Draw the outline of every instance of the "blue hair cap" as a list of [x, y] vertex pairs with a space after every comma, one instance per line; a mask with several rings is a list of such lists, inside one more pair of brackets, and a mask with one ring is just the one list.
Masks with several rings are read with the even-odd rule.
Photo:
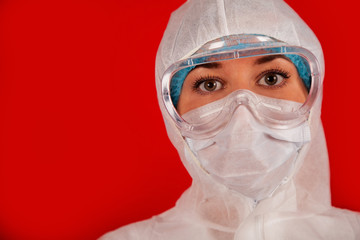
[[186, 77], [189, 73], [191, 70], [195, 68], [195, 66], [193, 66], [191, 67], [185, 68], [175, 73], [175, 74], [172, 78], [170, 86], [170, 93], [172, 101], [175, 107], [177, 107], [178, 102], [183, 84]]
[[292, 61], [296, 68], [299, 75], [307, 89], [309, 92], [311, 85], [311, 79], [310, 68], [308, 63], [305, 59], [298, 55], [292, 54], [286, 54], [285, 56], [289, 58]]

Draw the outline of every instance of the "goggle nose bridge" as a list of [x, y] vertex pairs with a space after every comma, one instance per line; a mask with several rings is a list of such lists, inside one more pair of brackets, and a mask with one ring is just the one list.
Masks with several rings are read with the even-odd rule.
[[250, 101], [249, 100], [249, 96], [248, 94], [244, 94], [242, 91], [241, 93], [237, 94], [235, 100], [235, 101], [237, 105], [248, 105]]
[[[228, 99], [228, 101], [231, 101], [230, 105], [234, 107], [236, 107], [240, 105], [250, 105], [251, 103], [256, 105], [259, 101], [259, 100], [256, 94], [249, 90], [245, 89], [240, 89], [235, 91], [234, 91]], [[225, 105], [227, 105], [226, 102]]]

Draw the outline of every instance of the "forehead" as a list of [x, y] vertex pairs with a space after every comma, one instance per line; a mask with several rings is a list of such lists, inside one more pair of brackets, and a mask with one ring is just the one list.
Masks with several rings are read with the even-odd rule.
[[[262, 56], [250, 57], [235, 59], [222, 61], [206, 63], [206, 64], [199, 65], [195, 68], [201, 68], [214, 69], [226, 67], [228, 65], [240, 65], [238, 64], [248, 65], [248, 64], [256, 66], [261, 65], [275, 61], [279, 62], [283, 62], [285, 59], [288, 63], [292, 63], [292, 61], [287, 57], [283, 55], [268, 55], [266, 56]], [[211, 58], [208, 60], [211, 61]]]
[[290, 68], [295, 67], [292, 61], [287, 57], [283, 55], [266, 55], [268, 56], [263, 56], [249, 57], [229, 60], [214, 62], [203, 64], [196, 66], [192, 72], [211, 70], [224, 70], [228, 69], [229, 70], [243, 68], [247, 70], [255, 69], [261, 67], [269, 65], [267, 64], [275, 65], [283, 67], [288, 67]]

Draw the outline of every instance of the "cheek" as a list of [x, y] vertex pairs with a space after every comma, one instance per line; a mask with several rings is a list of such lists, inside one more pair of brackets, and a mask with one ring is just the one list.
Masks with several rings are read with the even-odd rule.
[[199, 104], [199, 100], [201, 99], [197, 99], [196, 95], [190, 86], [186, 86], [185, 83], [181, 92], [177, 106], [177, 112], [178, 112], [180, 116], [191, 110], [196, 108]]
[[183, 96], [185, 95], [182, 93], [179, 98], [178, 105], [177, 103], [177, 108], [176, 108], [178, 113], [179, 113], [180, 116], [188, 111], [186, 108], [186, 106], [189, 104], [187, 104], [185, 99], [187, 98]]
[[303, 83], [303, 82], [299, 77], [292, 85], [292, 91], [289, 91], [289, 95], [292, 96], [294, 102], [295, 101], [300, 103], [304, 103], [306, 100], [308, 96], [308, 93], [307, 89]]
[[188, 75], [184, 81], [180, 94], [178, 102], [176, 109], [180, 116], [190, 110], [191, 110], [193, 101], [192, 100], [194, 92], [193, 93], [192, 87], [192, 83]]
[[182, 91], [181, 95], [180, 95], [177, 107], [177, 112], [178, 112], [180, 116], [186, 113], [191, 110], [195, 109], [205, 104], [203, 100], [205, 100], [197, 95], [197, 94], [190, 90], [191, 91]]

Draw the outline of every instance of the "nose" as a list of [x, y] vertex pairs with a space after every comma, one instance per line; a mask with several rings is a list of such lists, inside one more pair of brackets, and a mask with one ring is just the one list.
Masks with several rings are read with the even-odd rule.
[[251, 90], [252, 87], [250, 83], [250, 79], [252, 79], [251, 72], [249, 70], [251, 66], [246, 65], [248, 64], [239, 65], [241, 64], [233, 65], [229, 71], [232, 74], [228, 74], [228, 81], [229, 93], [239, 90]]

